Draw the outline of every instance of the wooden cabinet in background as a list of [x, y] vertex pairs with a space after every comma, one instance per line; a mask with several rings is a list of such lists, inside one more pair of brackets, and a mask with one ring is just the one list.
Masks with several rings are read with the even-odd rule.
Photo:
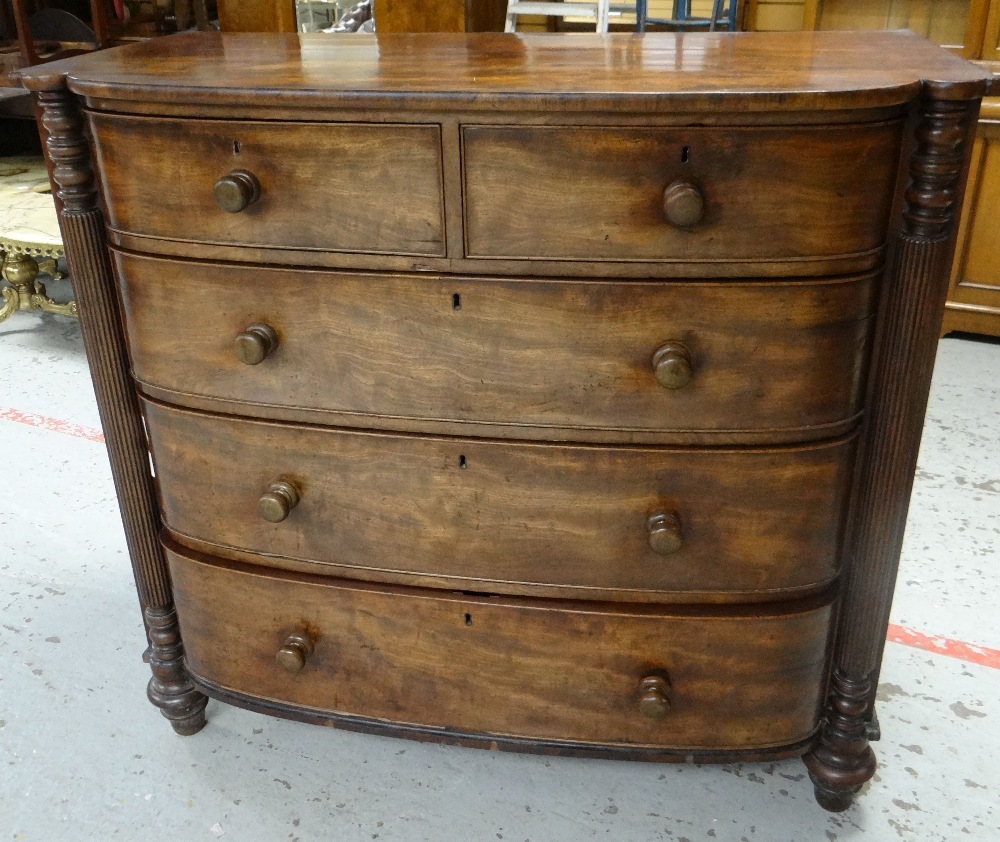
[[[966, 58], [982, 62], [995, 72], [1000, 72], [1000, 0], [813, 0], [747, 0], [745, 28], [759, 30], [842, 30], [909, 29]], [[986, 98], [983, 103], [971, 164], [970, 177], [942, 333], [959, 331], [1000, 336], [1000, 266], [997, 259], [1000, 246], [1000, 224], [992, 211], [1000, 200], [1000, 98]]]
[[1000, 2], [991, 0], [746, 0], [745, 28], [763, 31], [788, 30], [879, 30], [908, 29], [970, 59], [983, 58], [983, 45], [990, 31], [1000, 31]]
[[255, 32], [297, 32], [295, 4], [293, 0], [218, 0], [218, 10], [220, 29], [224, 31]]
[[438, 0], [432, 3], [409, 0], [379, 0], [375, 6], [376, 26], [378, 31], [387, 33], [422, 32], [464, 32], [503, 31], [506, 9], [506, 0]]
[[995, 212], [1000, 203], [1000, 99], [984, 100], [972, 155], [969, 180], [943, 326], [942, 334], [955, 330], [1000, 336], [1000, 263], [997, 258], [1000, 253], [1000, 229]]

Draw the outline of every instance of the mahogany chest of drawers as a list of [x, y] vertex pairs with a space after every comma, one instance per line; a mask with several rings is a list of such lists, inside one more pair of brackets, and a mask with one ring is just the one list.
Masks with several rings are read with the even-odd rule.
[[206, 695], [278, 715], [417, 737], [518, 749], [650, 759], [804, 757], [823, 806], [840, 810], [875, 769], [873, 701], [973, 128], [988, 74], [908, 34], [346, 36], [183, 35], [26, 71], [41, 107], [80, 312], [151, 647], [149, 696], [182, 735], [202, 728]]

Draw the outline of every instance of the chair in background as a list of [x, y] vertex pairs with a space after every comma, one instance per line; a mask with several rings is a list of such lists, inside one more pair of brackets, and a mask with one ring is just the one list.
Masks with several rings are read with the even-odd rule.
[[649, 18], [648, 13], [648, 0], [636, 0], [637, 32], [645, 32], [648, 24], [668, 27], [677, 31], [702, 30], [714, 31], [718, 30], [737, 31], [737, 22], [738, 0], [712, 0], [712, 9], [709, 17], [697, 17], [692, 14], [692, 0], [673, 0], [672, 18]]
[[103, 0], [90, 0], [89, 5], [91, 25], [87, 26], [83, 21], [59, 9], [51, 9], [42, 4], [25, 0], [12, 0], [4, 17], [13, 24], [24, 67], [109, 46], [107, 11]]

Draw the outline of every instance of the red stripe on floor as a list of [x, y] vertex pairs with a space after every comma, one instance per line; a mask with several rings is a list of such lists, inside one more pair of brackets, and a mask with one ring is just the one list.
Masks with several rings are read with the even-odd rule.
[[[941, 636], [931, 636], [891, 623], [886, 634], [888, 641], [1000, 670], [1000, 650], [983, 647]], [[99, 443], [105, 443], [104, 435], [100, 430], [67, 422], [62, 420], [8, 408], [0, 408], [0, 420], [6, 420]]]
[[992, 649], [975, 645], [941, 636], [926, 635], [898, 625], [890, 624], [888, 629], [887, 640], [893, 642], [1000, 670], [1000, 650]]
[[100, 430], [80, 425], [74, 424], [58, 419], [21, 411], [14, 409], [0, 407], [0, 420], [5, 420], [80, 438], [99, 443], [105, 443], [104, 435]]

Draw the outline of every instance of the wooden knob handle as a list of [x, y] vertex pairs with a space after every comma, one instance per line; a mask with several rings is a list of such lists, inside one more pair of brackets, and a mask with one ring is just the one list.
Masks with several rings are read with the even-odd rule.
[[681, 522], [677, 514], [671, 511], [659, 510], [648, 516], [647, 524], [649, 545], [654, 552], [661, 555], [668, 555], [676, 552], [682, 548]]
[[221, 178], [214, 184], [213, 195], [218, 206], [223, 210], [230, 213], [237, 213], [243, 211], [260, 197], [261, 190], [259, 182], [252, 173], [241, 170], [236, 170]]
[[297, 632], [288, 636], [276, 655], [276, 661], [285, 670], [292, 673], [301, 671], [314, 650], [314, 644], [310, 636], [304, 633]]
[[287, 518], [291, 510], [298, 504], [300, 496], [295, 486], [284, 480], [279, 480], [270, 484], [258, 500], [257, 509], [262, 518], [272, 523], [279, 523]]
[[278, 335], [268, 324], [252, 324], [236, 336], [234, 346], [236, 356], [243, 363], [249, 365], [256, 365], [260, 363], [278, 347]]
[[668, 678], [664, 675], [650, 675], [641, 679], [639, 686], [639, 709], [641, 714], [650, 718], [663, 718], [670, 710], [670, 684]]
[[703, 194], [697, 186], [685, 180], [679, 180], [672, 183], [664, 190], [663, 199], [664, 212], [668, 222], [677, 227], [687, 228], [698, 224], [704, 218], [705, 202]]
[[665, 343], [654, 352], [652, 359], [652, 367], [658, 382], [665, 388], [673, 390], [682, 388], [691, 381], [693, 372], [690, 351], [680, 342], [672, 340]]

